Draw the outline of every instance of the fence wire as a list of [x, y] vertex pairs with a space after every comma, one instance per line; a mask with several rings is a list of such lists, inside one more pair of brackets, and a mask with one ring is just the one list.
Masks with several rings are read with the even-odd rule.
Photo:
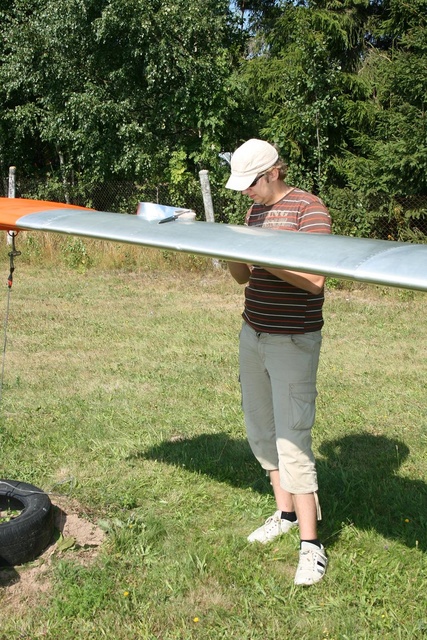
[[[417, 242], [427, 242], [427, 195], [407, 196], [391, 196], [387, 194], [371, 195], [367, 196], [344, 188], [321, 195], [331, 212], [335, 233], [345, 235]], [[135, 213], [139, 202], [142, 201], [193, 209], [200, 220], [204, 219], [204, 204], [201, 188], [180, 195], [178, 200], [169, 184], [151, 185], [141, 185], [128, 181], [118, 181], [94, 184], [83, 188], [79, 185], [64, 185], [55, 180], [28, 178], [18, 178], [16, 182], [15, 193], [16, 197], [42, 199], [86, 206], [102, 211], [111, 211], [123, 213]], [[243, 220], [246, 204], [234, 194], [212, 189], [212, 196], [215, 218], [219, 222], [238, 222]], [[0, 195], [8, 196], [8, 180], [6, 176], [0, 183]]]

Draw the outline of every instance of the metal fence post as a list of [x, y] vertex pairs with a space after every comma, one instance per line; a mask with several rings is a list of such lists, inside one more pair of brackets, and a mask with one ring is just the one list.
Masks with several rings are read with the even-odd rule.
[[[8, 198], [16, 198], [16, 167], [14, 166], [9, 167], [8, 188]], [[11, 245], [13, 240], [12, 235], [9, 231], [6, 235], [8, 245]]]
[[[214, 212], [209, 178], [209, 174], [208, 170], [200, 170], [199, 173], [205, 213], [205, 218], [207, 222], [215, 222]], [[218, 259], [212, 259], [212, 263], [215, 268], [220, 268], [220, 263]]]

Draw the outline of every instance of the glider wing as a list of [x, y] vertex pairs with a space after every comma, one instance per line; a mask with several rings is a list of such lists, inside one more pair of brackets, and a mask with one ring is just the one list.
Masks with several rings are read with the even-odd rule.
[[18, 199], [0, 198], [0, 228], [11, 231], [32, 230], [60, 233], [172, 250], [232, 261], [276, 267], [377, 284], [427, 291], [427, 245], [319, 234], [301, 233], [250, 228], [243, 226], [184, 220], [185, 216], [180, 216], [183, 210], [149, 204], [158, 209], [158, 215], [131, 215], [97, 211], [84, 208], [56, 203]]

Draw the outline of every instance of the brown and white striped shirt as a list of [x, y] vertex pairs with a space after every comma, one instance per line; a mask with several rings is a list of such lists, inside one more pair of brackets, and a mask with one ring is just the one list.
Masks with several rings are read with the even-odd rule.
[[[282, 280], [261, 267], [254, 265], [245, 292], [245, 306], [242, 318], [257, 332], [289, 334], [319, 331], [323, 325], [322, 309], [324, 300], [324, 293], [313, 294], [298, 288]], [[269, 206], [255, 204], [248, 210], [245, 225], [265, 228], [318, 233], [331, 233], [331, 219], [328, 211], [322, 201], [314, 195], [300, 189], [295, 188], [278, 202]]]

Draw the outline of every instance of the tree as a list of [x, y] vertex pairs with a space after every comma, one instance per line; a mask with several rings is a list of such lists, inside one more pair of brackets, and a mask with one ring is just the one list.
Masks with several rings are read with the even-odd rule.
[[385, 193], [395, 195], [427, 195], [427, 23], [427, 0], [417, 0], [409, 4], [398, 0], [387, 3], [386, 19], [376, 25], [375, 40], [384, 44], [379, 48], [373, 48], [363, 61], [359, 74], [368, 86], [370, 117], [364, 125], [353, 131], [351, 152], [344, 163], [349, 184], [356, 189], [362, 189], [369, 193]]
[[[331, 160], [341, 143], [341, 122], [348, 76], [353, 73], [356, 59], [360, 56], [363, 21], [359, 15], [369, 2], [341, 2], [337, 0], [332, 3], [302, 3], [284, 2], [280, 16], [258, 40], [258, 47], [252, 46], [252, 54], [244, 64], [245, 76], [264, 126], [260, 128], [261, 134], [279, 144], [290, 164], [290, 177], [298, 183], [319, 192], [329, 180]], [[354, 5], [350, 12], [348, 4]]]
[[[257, 14], [258, 31], [252, 35], [242, 67], [247, 93], [251, 97], [260, 135], [279, 145], [290, 166], [288, 181], [319, 193], [324, 197], [333, 211], [337, 230], [346, 233], [381, 233], [381, 218], [402, 217], [402, 206], [393, 198], [426, 193], [427, 153], [425, 104], [427, 95], [426, 30], [427, 0], [416, 0], [413, 4], [397, 0], [282, 0], [274, 4], [278, 14], [273, 21], [267, 18], [274, 14], [270, 6], [264, 20]], [[406, 224], [394, 219], [395, 235], [401, 236]], [[404, 214], [408, 220], [424, 213], [408, 209]]]
[[3, 105], [0, 126], [9, 133], [0, 151], [4, 163], [16, 163], [31, 158], [26, 165], [35, 164], [43, 171], [61, 166], [68, 180], [73, 173], [89, 175], [95, 180], [123, 177], [162, 179], [168, 174], [170, 160], [184, 152], [187, 158], [196, 163], [215, 147], [220, 151], [228, 114], [233, 111], [233, 97], [228, 81], [232, 61], [235, 33], [229, 20], [228, 3], [224, 1], [168, 0], [14, 0], [1, 12], [3, 43], [0, 52], [0, 93]]

